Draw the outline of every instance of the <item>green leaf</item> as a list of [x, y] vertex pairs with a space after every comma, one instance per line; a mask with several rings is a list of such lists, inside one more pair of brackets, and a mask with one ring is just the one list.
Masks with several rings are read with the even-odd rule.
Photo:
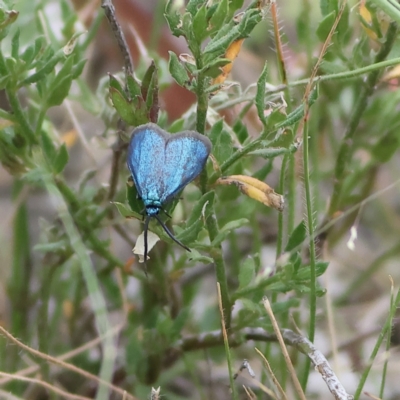
[[265, 64], [261, 74], [257, 82], [257, 89], [255, 98], [255, 102], [257, 110], [258, 116], [260, 120], [264, 126], [266, 125], [265, 110], [266, 106], [265, 99], [265, 89], [268, 69], [267, 68], [267, 62], [265, 62]]
[[223, 242], [230, 233], [234, 230], [240, 228], [240, 227], [249, 223], [248, 219], [244, 218], [243, 218], [228, 222], [224, 227], [220, 229], [220, 231], [214, 240], [212, 241], [211, 246], [214, 247], [218, 246], [219, 244]]
[[212, 211], [215, 197], [215, 191], [209, 191], [202, 196], [196, 203], [192, 210], [192, 212], [186, 223], [187, 228], [188, 227], [193, 224], [198, 220], [204, 220], [208, 218]]
[[112, 202], [116, 207], [120, 215], [125, 218], [134, 218], [141, 219], [141, 216], [138, 214], [129, 209], [125, 204], [118, 202]]
[[228, 64], [232, 62], [230, 59], [224, 58], [215, 58], [214, 60], [210, 62], [202, 68], [201, 72], [208, 76], [212, 78], [214, 78], [218, 77], [221, 73], [221, 68]]
[[320, 7], [322, 15], [325, 16], [330, 13], [333, 12], [337, 12], [338, 10], [338, 0], [320, 0]]
[[[150, 121], [156, 123], [158, 118], [159, 107], [158, 100], [158, 70], [153, 60], [145, 74], [142, 81], [141, 90], [142, 96], [146, 103], [146, 107], [148, 112], [148, 117]], [[140, 98], [137, 99], [140, 100]]]
[[248, 36], [254, 28], [262, 19], [262, 14], [260, 10], [256, 9], [247, 9], [242, 17], [242, 18], [238, 24], [232, 27], [224, 36], [220, 37], [217, 35], [208, 43], [204, 50], [205, 59], [204, 59], [205, 63], [209, 61], [214, 57], [226, 53], [226, 51], [229, 46], [233, 41], [248, 37]]
[[302, 244], [306, 238], [307, 234], [307, 229], [304, 221], [301, 221], [291, 234], [289, 238], [288, 242], [285, 248], [285, 252], [290, 252]]
[[231, 0], [229, 4], [229, 11], [230, 15], [233, 15], [235, 11], [241, 9], [243, 7], [244, 1], [245, 0]]
[[63, 143], [60, 147], [56, 156], [54, 160], [53, 166], [53, 170], [55, 174], [57, 174], [61, 173], [64, 169], [67, 163], [68, 163], [69, 157], [68, 151], [65, 143]]
[[194, 35], [199, 45], [200, 44], [201, 44], [204, 39], [208, 37], [209, 33], [207, 29], [207, 25], [206, 16], [207, 12], [206, 3], [204, 3], [200, 8], [195, 15], [193, 19], [192, 27]]
[[154, 74], [157, 74], [157, 70], [154, 61], [152, 61], [150, 65], [146, 71], [143, 78], [141, 88], [141, 93], [144, 100], [147, 101], [148, 96], [151, 84], [152, 83]]
[[218, 4], [218, 6], [215, 11], [212, 15], [209, 21], [208, 28], [209, 33], [212, 38], [214, 34], [214, 33], [221, 29], [221, 28], [229, 15], [229, 4], [228, 0], [221, 0]]
[[[305, 282], [310, 280], [311, 272], [311, 267], [309, 266], [304, 266], [300, 268], [295, 276], [295, 281], [298, 282]], [[326, 270], [329, 265], [329, 262], [320, 261], [316, 263], [316, 276], [318, 277], [324, 274]]]
[[86, 64], [87, 59], [82, 59], [75, 65], [73, 67], [71, 71], [71, 76], [73, 80], [77, 79], [81, 74]]
[[238, 281], [239, 279], [239, 289], [241, 289], [247, 287], [253, 280], [255, 276], [255, 266], [253, 258], [249, 257], [248, 257], [240, 267], [239, 272]]
[[36, 251], [44, 253], [56, 253], [61, 251], [65, 251], [66, 248], [68, 248], [69, 244], [67, 240], [59, 240], [61, 241], [46, 243], [39, 243], [33, 246], [33, 250]]
[[229, 134], [223, 128], [223, 122], [225, 122], [221, 119], [215, 123], [212, 128], [209, 137], [212, 143], [213, 147], [213, 156], [215, 157], [219, 164], [221, 164], [227, 159], [231, 156], [233, 150], [232, 147], [232, 140]]
[[375, 159], [380, 163], [384, 163], [389, 161], [399, 148], [399, 138], [397, 128], [396, 130], [387, 132], [373, 147], [371, 150], [371, 152]]
[[210, 257], [208, 257], [203, 255], [196, 250], [192, 248], [191, 251], [189, 258], [190, 261], [206, 264], [211, 264], [215, 261]]
[[30, 76], [21, 82], [21, 86], [26, 85], [37, 82], [40, 80], [45, 79], [49, 73], [53, 71], [55, 67], [61, 60], [65, 59], [65, 55], [62, 49], [58, 51], [50, 58], [50, 59], [40, 70]]
[[[127, 80], [127, 86], [129, 94], [131, 99], [141, 95], [141, 90], [140, 85], [134, 77], [130, 75], [128, 75]], [[121, 87], [120, 91], [124, 90]]]
[[46, 132], [42, 131], [40, 143], [41, 144], [41, 148], [45, 157], [45, 158], [49, 165], [52, 165], [53, 161], [57, 156], [58, 153], [53, 141]]
[[60, 81], [58, 81], [58, 79], [56, 84], [52, 86], [50, 93], [48, 95], [46, 103], [48, 108], [55, 106], [60, 105], [67, 96], [69, 93], [71, 87], [72, 81], [72, 77], [73, 76], [69, 75], [65, 77]]
[[176, 4], [175, 0], [168, 0], [167, 5], [166, 3], [165, 13], [164, 15], [166, 19], [169, 26], [170, 30], [174, 36], [178, 37], [182, 35], [183, 35], [183, 30], [180, 28], [181, 24], [181, 16], [177, 10], [176, 8]]
[[13, 37], [11, 43], [11, 56], [16, 59], [19, 58], [19, 44], [20, 30], [18, 29], [17, 28], [16, 32]]
[[185, 121], [184, 118], [182, 118], [174, 120], [167, 130], [168, 132], [172, 133], [176, 133], [180, 132], [185, 129], [184, 128]]
[[109, 88], [111, 100], [116, 110], [119, 115], [128, 125], [137, 126], [148, 122], [147, 111], [146, 105], [140, 97], [136, 98], [129, 102], [119, 91], [112, 87]]
[[332, 12], [325, 16], [323, 20], [322, 20], [317, 28], [316, 33], [321, 42], [325, 42], [332, 27], [335, 21], [337, 15], [336, 11], [332, 11]]
[[274, 314], [285, 313], [283, 312], [288, 312], [290, 309], [299, 307], [300, 303], [300, 299], [298, 298], [292, 297], [286, 301], [282, 301], [278, 302], [272, 304], [272, 310]]
[[[124, 91], [122, 85], [116, 77], [111, 74], [109, 74], [109, 83], [110, 87], [111, 87], [117, 90], [118, 92], [123, 93]], [[140, 90], [138, 94], [142, 94], [140, 92]]]
[[203, 6], [204, 0], [189, 0], [189, 1], [186, 7], [187, 11], [193, 16], [194, 16], [197, 14], [199, 7]]
[[139, 197], [137, 191], [137, 190], [132, 179], [133, 178], [129, 178], [126, 184], [126, 195], [128, 202], [129, 205], [131, 209], [131, 213], [132, 212], [139, 217], [136, 218], [143, 218], [144, 206], [142, 201]]
[[197, 237], [204, 227], [204, 222], [200, 220], [197, 220], [192, 224], [188, 227], [176, 235], [176, 238], [181, 241], [185, 243], [183, 244], [190, 245], [196, 241]]
[[170, 51], [169, 52], [169, 71], [171, 75], [180, 86], [185, 87], [189, 81], [190, 81], [189, 76], [185, 68], [180, 62], [177, 56], [174, 52]]

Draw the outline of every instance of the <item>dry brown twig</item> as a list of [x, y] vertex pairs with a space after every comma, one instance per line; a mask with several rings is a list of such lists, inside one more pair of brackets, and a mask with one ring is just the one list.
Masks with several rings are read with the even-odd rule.
[[[73, 365], [60, 360], [60, 359], [50, 356], [32, 348], [28, 346], [21, 342], [13, 336], [4, 328], [0, 325], [0, 333], [4, 335], [8, 339], [22, 349], [38, 357], [58, 366], [76, 373], [90, 380], [92, 380], [100, 384], [103, 384], [122, 396], [126, 395], [126, 391], [108, 382], [102, 380], [96, 376], [84, 370]], [[125, 397], [130, 400], [138, 400], [137, 398], [129, 394]], [[19, 376], [14, 374], [11, 376]]]
[[12, 380], [16, 380], [28, 382], [38, 385], [42, 386], [52, 392], [61, 396], [66, 399], [73, 400], [90, 400], [90, 398], [85, 396], [75, 395], [67, 392], [59, 388], [44, 381], [39, 379], [31, 378], [20, 376], [16, 374], [11, 374], [3, 372], [0, 372], [0, 376], [6, 377]]
[[279, 330], [271, 308], [268, 299], [264, 298], [264, 305], [270, 317], [276, 334], [281, 338], [280, 343], [289, 343], [302, 353], [308, 356], [327, 385], [328, 388], [336, 400], [349, 400], [353, 399], [353, 396], [349, 395], [333, 371], [329, 363], [323, 354], [306, 338], [288, 329]]

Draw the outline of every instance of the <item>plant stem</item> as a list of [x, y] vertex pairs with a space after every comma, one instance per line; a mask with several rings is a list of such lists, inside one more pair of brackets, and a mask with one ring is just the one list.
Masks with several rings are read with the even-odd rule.
[[[225, 263], [223, 257], [221, 244], [211, 250], [211, 255], [214, 261], [217, 281], [219, 283], [221, 292], [221, 299], [224, 313], [226, 329], [229, 329], [231, 321], [231, 305], [228, 288], [225, 266]], [[208, 217], [206, 223], [209, 235], [210, 241], [211, 242], [215, 239], [219, 232], [217, 222], [215, 217], [214, 210], [213, 210], [212, 214]]]
[[[316, 316], [316, 257], [314, 235], [314, 214], [312, 201], [311, 184], [309, 164], [309, 139], [308, 135], [309, 131], [308, 126], [309, 116], [307, 111], [304, 118], [303, 133], [303, 159], [304, 181], [304, 186], [306, 201], [307, 224], [308, 230], [308, 234], [310, 238], [309, 242], [310, 262], [310, 294], [309, 298], [310, 306], [310, 318], [308, 334], [308, 339], [312, 342], [314, 341]], [[302, 387], [305, 392], [309, 375], [310, 360], [307, 357], [305, 365], [306, 365], [303, 371], [302, 383]]]
[[362, 375], [358, 386], [356, 391], [354, 395], [354, 400], [358, 400], [360, 396], [367, 378], [372, 367], [374, 361], [378, 353], [380, 347], [383, 341], [387, 337], [387, 333], [391, 328], [391, 323], [398, 307], [400, 303], [400, 290], [398, 290], [397, 294], [385, 323], [382, 329], [369, 359], [366, 363], [366, 367]]

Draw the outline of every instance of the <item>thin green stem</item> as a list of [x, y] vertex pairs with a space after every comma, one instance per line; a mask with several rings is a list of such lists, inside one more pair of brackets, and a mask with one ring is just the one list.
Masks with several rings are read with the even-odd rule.
[[[224, 321], [226, 321], [226, 319], [225, 314], [221, 303], [220, 308], [221, 306], [221, 310], [222, 330], [224, 345], [225, 353], [227, 361], [228, 371], [230, 381], [230, 385], [233, 397], [234, 400], [238, 400], [238, 395], [234, 380], [233, 373], [231, 354], [229, 344], [229, 340], [227, 331], [227, 327], [225, 325]], [[220, 284], [218, 290], [219, 294], [221, 294]]]
[[[399, 57], [388, 60], [374, 63], [367, 66], [349, 71], [331, 74], [316, 76], [311, 83], [316, 83], [339, 80], [352, 79], [356, 78], [374, 71], [377, 71], [400, 64], [400, 57]], [[215, 110], [227, 109], [244, 102], [250, 102], [254, 101], [254, 94], [250, 94], [245, 96], [237, 97], [229, 101], [226, 101], [218, 107], [214, 107]], [[266, 95], [277, 93], [283, 91], [287, 87], [296, 87], [306, 85], [310, 83], [310, 79], [304, 79], [296, 81], [290, 82], [287, 85], [276, 85], [273, 89], [266, 91]]]
[[400, 24], [400, 10], [398, 4], [394, 5], [390, 1], [384, 0], [371, 0], [372, 3], [374, 3], [396, 22]]
[[[281, 254], [282, 254], [283, 248], [283, 213], [279, 213], [278, 216], [278, 235], [276, 239], [276, 258], [278, 259]], [[286, 168], [289, 155], [287, 153], [283, 158], [281, 167], [281, 171], [279, 179], [279, 193], [283, 194], [285, 190], [285, 182]]]
[[[42, 279], [42, 286], [40, 292], [40, 306], [38, 312], [38, 321], [37, 325], [38, 333], [38, 342], [40, 351], [45, 354], [49, 354], [50, 345], [49, 336], [49, 323], [48, 319], [49, 313], [49, 305], [51, 290], [52, 283], [55, 271], [56, 271], [56, 266], [52, 265], [45, 268], [44, 279]], [[40, 360], [41, 371], [43, 375], [44, 381], [49, 381], [50, 375], [50, 371], [49, 364], [47, 360]]]
[[42, 107], [40, 107], [40, 109], [36, 124], [35, 133], [35, 137], [39, 137], [41, 130], [46, 114], [47, 111], [46, 108]]
[[[311, 184], [309, 161], [309, 116], [307, 111], [304, 119], [303, 134], [303, 159], [304, 181], [304, 186], [306, 201], [307, 224], [309, 237], [310, 237], [309, 245], [310, 259], [310, 294], [309, 299], [310, 305], [308, 339], [312, 342], [314, 341], [316, 317], [316, 257], [314, 237], [314, 215], [312, 199]], [[310, 359], [306, 358], [306, 365], [303, 371], [302, 383], [302, 387], [305, 392], [309, 375]]]
[[[382, 377], [380, 389], [379, 398], [383, 399], [384, 397], [384, 392], [386, 380], [389, 357], [386, 357], [382, 373]], [[386, 346], [386, 353], [389, 354], [391, 346], [391, 329], [388, 329], [387, 333]], [[392, 289], [390, 301], [390, 310], [392, 310], [394, 306], [393, 287], [392, 285]], [[393, 325], [393, 317], [390, 312], [389, 317], [389, 326], [392, 327]]]
[[103, 12], [99, 10], [89, 29], [84, 41], [80, 47], [81, 51], [84, 52], [87, 48], [93, 41], [102, 22], [104, 17], [104, 13]]
[[388, 331], [391, 329], [391, 324], [394, 316], [400, 303], [400, 290], [398, 290], [395, 300], [388, 316], [379, 336], [369, 359], [369, 361], [362, 375], [358, 386], [356, 391], [354, 395], [354, 400], [358, 400], [363, 390], [364, 385], [371, 369], [374, 361], [378, 353], [380, 347], [383, 341], [387, 336]]
[[202, 77], [200, 73], [197, 90], [197, 108], [196, 125], [196, 129], [198, 133], [204, 134], [205, 133], [208, 104], [208, 95], [209, 94], [205, 93], [206, 77]]
[[[217, 281], [220, 284], [222, 304], [224, 312], [225, 320], [225, 325], [228, 330], [231, 322], [231, 302], [229, 296], [228, 286], [226, 274], [225, 263], [223, 258], [222, 249], [221, 245], [214, 247], [211, 251], [211, 255], [214, 261]], [[219, 231], [217, 223], [214, 212], [207, 218], [206, 224], [211, 242], [217, 237]]]

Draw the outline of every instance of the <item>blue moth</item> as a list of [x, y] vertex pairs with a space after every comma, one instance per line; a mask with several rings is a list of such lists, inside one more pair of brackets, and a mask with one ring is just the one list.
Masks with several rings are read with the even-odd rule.
[[203, 169], [212, 148], [210, 140], [206, 137], [194, 131], [185, 131], [175, 134], [170, 134], [153, 123], [149, 123], [133, 129], [127, 156], [127, 164], [132, 176], [139, 196], [144, 204], [146, 217], [144, 227], [144, 258], [146, 262], [148, 249], [147, 240], [147, 235], [150, 219], [153, 217], [158, 221], [170, 238], [182, 247], [189, 251], [191, 250], [178, 240], [173, 235], [160, 218], [158, 214], [163, 210], [163, 206], [176, 197], [183, 188], [197, 177]]

